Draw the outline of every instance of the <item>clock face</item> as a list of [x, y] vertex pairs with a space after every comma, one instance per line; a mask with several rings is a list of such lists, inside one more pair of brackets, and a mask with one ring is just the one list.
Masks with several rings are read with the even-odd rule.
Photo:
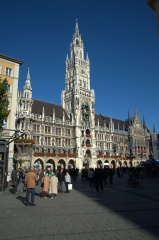
[[82, 69], [81, 72], [83, 74], [86, 72]]

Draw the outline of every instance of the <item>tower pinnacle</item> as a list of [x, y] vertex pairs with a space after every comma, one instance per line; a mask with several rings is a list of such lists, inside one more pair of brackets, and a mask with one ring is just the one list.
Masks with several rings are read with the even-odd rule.
[[28, 67], [27, 78], [26, 76], [25, 86], [23, 87], [23, 91], [25, 89], [32, 90], [31, 85], [30, 79], [31, 81], [30, 76], [30, 70]]
[[80, 36], [79, 35], [78, 22], [77, 18], [76, 20], [75, 33], [76, 36]]

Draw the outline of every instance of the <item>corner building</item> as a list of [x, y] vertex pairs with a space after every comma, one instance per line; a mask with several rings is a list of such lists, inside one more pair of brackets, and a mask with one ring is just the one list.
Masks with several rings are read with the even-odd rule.
[[[4, 124], [4, 130], [1, 134], [0, 138], [8, 140], [8, 138], [12, 136], [15, 132], [16, 109], [17, 105], [18, 82], [19, 80], [19, 71], [20, 67], [23, 63], [23, 62], [17, 59], [1, 54], [0, 55], [0, 76], [3, 81], [6, 78], [8, 82], [8, 88], [7, 95], [9, 100], [9, 104], [8, 108], [10, 111], [9, 116], [5, 119]], [[14, 149], [14, 144], [12, 141], [9, 145], [8, 165], [8, 172], [11, 172], [12, 170], [13, 161]], [[1, 166], [0, 168], [1, 170]]]
[[61, 94], [61, 100], [62, 106], [52, 104], [35, 100], [32, 99], [32, 92], [29, 68], [22, 95], [19, 93], [17, 119], [16, 123], [17, 129], [25, 132], [25, 139], [20, 139], [15, 141], [15, 149], [14, 160], [17, 167], [29, 167], [30, 165], [39, 164], [44, 167], [50, 164], [53, 169], [57, 169], [59, 166], [67, 168], [74, 167], [81, 169], [84, 167], [88, 168], [93, 167], [109, 165], [109, 167], [130, 166], [137, 166], [142, 161], [147, 159], [149, 154], [148, 131], [143, 118], [143, 123], [139, 119], [139, 115], [137, 111], [134, 112], [134, 118], [130, 118], [128, 113], [128, 120], [124, 121], [101, 115], [95, 115], [95, 94], [93, 89], [90, 89], [90, 67], [88, 55], [84, 56], [84, 45], [78, 28], [78, 24], [76, 21], [75, 32], [72, 41], [70, 51], [70, 59], [67, 54], [66, 61], [65, 90]]

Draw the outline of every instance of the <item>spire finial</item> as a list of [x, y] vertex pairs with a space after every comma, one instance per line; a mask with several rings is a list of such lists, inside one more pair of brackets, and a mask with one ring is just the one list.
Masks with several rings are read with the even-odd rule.
[[75, 35], [79, 35], [78, 22], [77, 18], [76, 20], [76, 24], [75, 31]]
[[29, 73], [30, 69], [28, 67], [27, 78], [26, 76], [25, 87], [24, 85], [23, 90], [26, 89], [32, 90], [31, 85], [30, 72]]
[[30, 80], [30, 70], [28, 66], [28, 71], [27, 75], [26, 80]]

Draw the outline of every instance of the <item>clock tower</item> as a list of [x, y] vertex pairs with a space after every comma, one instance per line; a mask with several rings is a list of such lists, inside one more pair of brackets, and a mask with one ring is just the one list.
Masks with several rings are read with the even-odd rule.
[[[72, 121], [75, 125], [75, 139], [76, 137], [75, 146], [76, 152], [78, 152], [78, 156], [83, 159], [85, 156], [89, 155], [89, 158], [92, 158], [92, 152], [96, 145], [95, 140], [95, 134], [94, 130], [95, 124], [95, 108], [94, 110], [95, 99], [94, 90], [90, 90], [90, 65], [88, 55], [84, 56], [84, 46], [83, 42], [79, 33], [78, 23], [76, 19], [75, 33], [74, 33], [70, 47], [70, 59], [67, 53], [66, 62], [65, 85], [65, 89], [66, 90], [62, 91], [61, 98], [62, 105], [65, 110]], [[86, 136], [90, 136], [89, 139], [82, 139], [81, 136]], [[89, 149], [83, 148], [89, 145]], [[81, 146], [85, 146], [82, 148], [81, 150]]]

